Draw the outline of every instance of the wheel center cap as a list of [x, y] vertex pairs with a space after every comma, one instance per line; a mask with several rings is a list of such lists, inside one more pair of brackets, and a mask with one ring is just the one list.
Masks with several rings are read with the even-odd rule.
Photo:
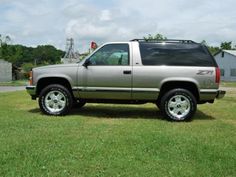
[[58, 101], [56, 100], [54, 100], [54, 103], [58, 103]]
[[181, 105], [179, 104], [178, 103], [177, 108], [181, 108]]

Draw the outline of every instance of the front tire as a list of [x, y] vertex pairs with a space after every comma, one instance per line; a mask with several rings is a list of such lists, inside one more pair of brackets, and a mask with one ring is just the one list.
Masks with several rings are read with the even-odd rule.
[[161, 111], [165, 118], [166, 118], [173, 121], [186, 121], [191, 119], [195, 113], [197, 108], [197, 104], [196, 99], [191, 92], [185, 89], [175, 89], [168, 91], [163, 97], [162, 96], [160, 108], [161, 106]]
[[42, 90], [39, 96], [39, 104], [41, 111], [45, 114], [49, 115], [60, 116], [68, 114], [71, 108], [73, 103], [73, 99], [71, 94], [67, 88], [61, 85], [55, 84], [51, 84], [53, 85], [49, 85]]

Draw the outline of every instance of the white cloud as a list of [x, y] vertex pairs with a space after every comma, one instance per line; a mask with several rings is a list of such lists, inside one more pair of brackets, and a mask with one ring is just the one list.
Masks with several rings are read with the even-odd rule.
[[4, 0], [0, 0], [0, 8], [1, 12], [0, 23], [0, 34], [14, 34], [14, 43], [21, 43], [27, 45], [35, 45], [49, 43], [49, 42], [64, 50], [65, 37], [71, 37], [75, 38], [76, 47], [83, 51], [87, 49], [91, 41], [95, 41], [100, 44], [109, 41], [118, 41], [129, 40], [133, 38], [141, 38], [148, 34], [161, 33], [170, 38], [185, 38], [200, 41], [204, 39], [213, 44], [218, 44], [222, 41], [229, 40], [227, 41], [236, 40], [236, 14], [235, 10], [236, 0], [227, 0], [223, 1], [219, 0], [211, 1], [213, 0], [167, 0], [163, 1], [157, 0], [131, 0], [107, 1], [103, 0], [99, 1], [85, 0], [66, 0], [58, 2], [57, 0], [40, 0], [36, 1], [26, 0], [19, 1], [15, 0], [8, 1]]
[[110, 21], [111, 19], [111, 14], [109, 10], [102, 10], [100, 18], [101, 21]]

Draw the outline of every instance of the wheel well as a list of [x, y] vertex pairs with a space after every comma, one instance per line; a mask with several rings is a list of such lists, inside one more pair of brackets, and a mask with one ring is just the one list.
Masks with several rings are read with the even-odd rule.
[[199, 99], [199, 92], [197, 87], [196, 84], [192, 83], [193, 82], [179, 81], [170, 81], [172, 82], [167, 82], [163, 84], [160, 90], [160, 93], [158, 97], [158, 101], [160, 101], [160, 100], [165, 93], [171, 90], [176, 88], [180, 88], [185, 89], [191, 92], [195, 97], [198, 103]]
[[72, 89], [70, 84], [68, 80], [64, 78], [52, 77], [46, 77], [48, 78], [43, 78], [38, 81], [37, 84], [37, 88], [36, 92], [38, 96], [39, 95], [43, 88], [44, 88], [49, 85], [54, 84], [59, 84], [67, 88], [71, 93], [73, 96], [72, 92]]

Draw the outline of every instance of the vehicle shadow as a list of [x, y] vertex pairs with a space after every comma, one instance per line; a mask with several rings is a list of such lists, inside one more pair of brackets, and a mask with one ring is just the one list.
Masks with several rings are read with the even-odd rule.
[[[138, 105], [139, 106], [135, 105], [136, 106], [130, 105], [118, 105], [100, 104], [96, 104], [96, 105], [92, 104], [88, 104], [84, 107], [79, 109], [75, 108], [73, 108], [68, 116], [73, 115], [74, 115], [98, 118], [117, 119], [152, 119], [167, 120], [162, 117], [160, 110], [154, 105], [152, 107], [148, 106], [149, 107]], [[215, 118], [206, 114], [203, 112], [199, 110], [198, 109], [193, 119], [194, 120], [214, 120]], [[32, 109], [28, 111], [32, 113], [42, 114], [39, 108], [35, 108], [37, 109]]]
[[106, 105], [86, 105], [84, 108], [80, 109], [74, 109], [71, 111], [71, 115], [81, 115], [90, 117], [103, 118], [107, 118], [134, 119], [162, 119], [160, 111], [155, 107], [157, 106], [149, 107], [136, 106], [128, 105], [108, 105], [104, 104]]
[[195, 116], [194, 114], [193, 120], [215, 120], [215, 118], [211, 116], [206, 114], [203, 112], [199, 110], [197, 110]]

